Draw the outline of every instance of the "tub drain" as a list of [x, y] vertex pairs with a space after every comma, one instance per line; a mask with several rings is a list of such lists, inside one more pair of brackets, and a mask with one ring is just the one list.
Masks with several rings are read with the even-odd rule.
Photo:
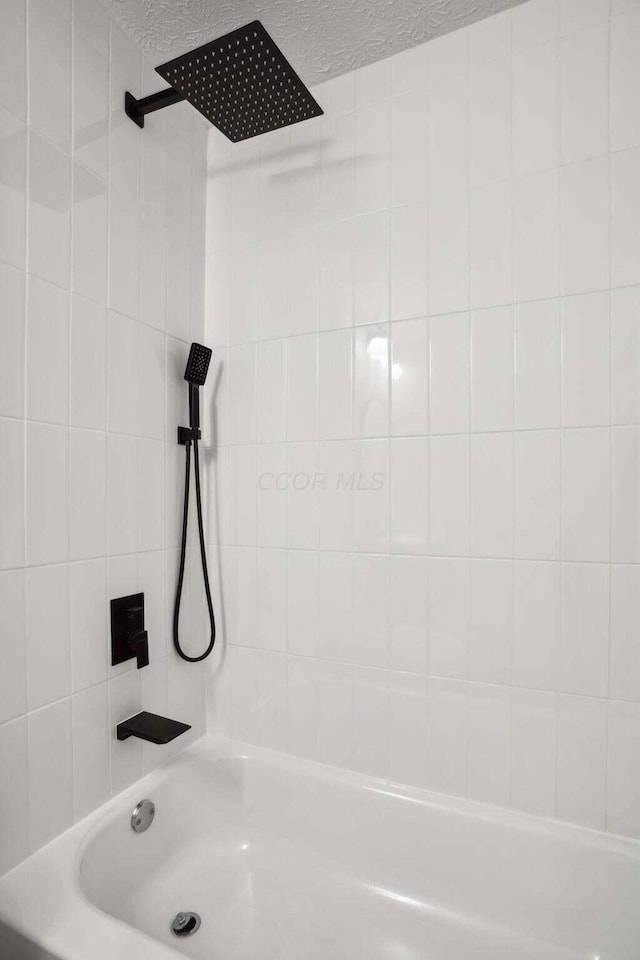
[[173, 934], [179, 937], [187, 937], [195, 933], [199, 928], [201, 924], [201, 918], [197, 913], [189, 912], [178, 913], [171, 925], [171, 929]]

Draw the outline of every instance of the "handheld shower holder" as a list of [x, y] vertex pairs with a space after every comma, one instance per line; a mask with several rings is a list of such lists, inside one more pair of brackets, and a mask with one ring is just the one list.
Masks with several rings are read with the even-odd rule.
[[177, 441], [179, 445], [190, 445], [195, 440], [201, 440], [201, 432], [199, 429], [195, 429], [188, 427], [179, 426], [177, 429]]

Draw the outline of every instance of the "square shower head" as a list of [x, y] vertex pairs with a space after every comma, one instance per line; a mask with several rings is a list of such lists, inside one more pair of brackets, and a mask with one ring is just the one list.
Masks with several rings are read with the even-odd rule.
[[323, 111], [260, 22], [256, 20], [246, 25], [156, 68], [157, 72], [178, 92], [194, 106], [231, 141], [236, 142], [320, 115]]

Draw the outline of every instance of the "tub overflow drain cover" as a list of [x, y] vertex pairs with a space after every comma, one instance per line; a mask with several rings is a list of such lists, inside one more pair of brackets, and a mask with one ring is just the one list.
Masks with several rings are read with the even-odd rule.
[[199, 928], [202, 920], [198, 914], [191, 912], [182, 912], [177, 914], [171, 926], [172, 933], [179, 937], [186, 937], [195, 933]]

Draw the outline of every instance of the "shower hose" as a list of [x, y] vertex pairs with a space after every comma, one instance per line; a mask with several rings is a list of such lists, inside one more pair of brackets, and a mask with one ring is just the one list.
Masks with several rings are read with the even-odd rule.
[[211, 632], [209, 644], [204, 652], [198, 656], [191, 656], [184, 652], [180, 644], [179, 631], [179, 617], [185, 568], [189, 505], [191, 454], [191, 442], [185, 443], [186, 457], [185, 482], [181, 546], [180, 559], [173, 619], [173, 640], [176, 651], [183, 660], [190, 662], [199, 662], [207, 658], [213, 650], [216, 637], [216, 627], [208, 571], [203, 523], [200, 478], [198, 440], [194, 438], [193, 443], [196, 502], [200, 550], [205, 591]]

